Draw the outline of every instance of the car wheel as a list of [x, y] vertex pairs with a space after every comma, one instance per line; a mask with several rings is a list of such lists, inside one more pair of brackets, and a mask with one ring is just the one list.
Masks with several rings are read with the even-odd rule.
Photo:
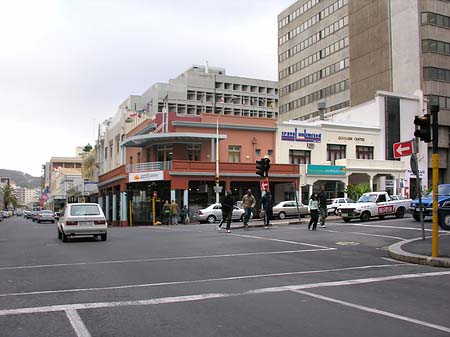
[[213, 215], [211, 215], [207, 217], [207, 222], [211, 224], [215, 223], [216, 221], [216, 217]]
[[420, 215], [418, 213], [414, 213], [413, 216], [414, 220], [418, 222], [420, 221]]
[[278, 218], [281, 219], [285, 219], [286, 217], [286, 213], [282, 212], [281, 211], [278, 215]]
[[370, 220], [370, 213], [366, 211], [367, 212], [363, 212], [360, 217], [361, 221], [366, 222]]
[[405, 209], [402, 207], [401, 207], [397, 209], [396, 214], [395, 213], [396, 218], [403, 218], [405, 214]]
[[62, 241], [64, 242], [68, 242], [68, 236], [63, 232], [61, 233], [62, 237]]
[[239, 220], [241, 222], [245, 221], [244, 220], [245, 214], [242, 214]]
[[347, 223], [349, 223], [351, 220], [351, 218], [349, 218], [345, 217], [344, 219], [343, 217], [343, 221]]
[[450, 214], [447, 215], [439, 217], [439, 225], [442, 229], [446, 230], [450, 230]]
[[101, 234], [101, 241], [106, 241], [107, 239], [107, 233], [103, 233], [105, 234]]

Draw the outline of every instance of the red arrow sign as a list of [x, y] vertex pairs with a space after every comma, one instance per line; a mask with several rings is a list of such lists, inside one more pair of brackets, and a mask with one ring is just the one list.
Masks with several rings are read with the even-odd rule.
[[269, 183], [268, 180], [261, 180], [260, 183], [260, 187], [261, 191], [267, 191], [269, 187]]
[[410, 141], [395, 143], [393, 145], [393, 150], [394, 158], [399, 158], [404, 156], [408, 156], [413, 154], [413, 142], [412, 140], [408, 140]]

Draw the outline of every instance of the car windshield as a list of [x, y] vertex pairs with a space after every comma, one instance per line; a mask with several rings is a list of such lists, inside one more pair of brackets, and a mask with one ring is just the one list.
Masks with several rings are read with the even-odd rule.
[[100, 214], [99, 209], [97, 205], [72, 205], [70, 209], [70, 215], [75, 216], [99, 215]]
[[358, 200], [358, 202], [375, 202], [377, 199], [378, 195], [376, 194], [364, 194], [366, 195], [362, 195]]
[[441, 195], [446, 196], [450, 195], [450, 185], [440, 185], [442, 186], [438, 186], [438, 195]]
[[[449, 196], [450, 194], [450, 185], [439, 185], [438, 188], [438, 195], [441, 196]], [[426, 196], [431, 198], [432, 196], [432, 191], [430, 191]]]

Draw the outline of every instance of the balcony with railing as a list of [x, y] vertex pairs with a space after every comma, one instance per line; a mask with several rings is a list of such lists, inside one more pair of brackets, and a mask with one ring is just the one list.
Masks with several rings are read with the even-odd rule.
[[146, 162], [126, 165], [126, 171], [127, 173], [134, 172], [146, 172], [155, 171], [170, 170], [172, 166], [172, 165], [171, 161], [163, 161], [159, 162]]

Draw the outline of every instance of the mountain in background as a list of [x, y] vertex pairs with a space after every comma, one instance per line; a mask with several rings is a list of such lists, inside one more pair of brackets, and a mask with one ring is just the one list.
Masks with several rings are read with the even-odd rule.
[[40, 188], [42, 182], [41, 177], [34, 177], [28, 174], [24, 173], [20, 171], [1, 169], [0, 170], [0, 177], [7, 177], [11, 178], [14, 183], [19, 187], [32, 189], [33, 188]]

